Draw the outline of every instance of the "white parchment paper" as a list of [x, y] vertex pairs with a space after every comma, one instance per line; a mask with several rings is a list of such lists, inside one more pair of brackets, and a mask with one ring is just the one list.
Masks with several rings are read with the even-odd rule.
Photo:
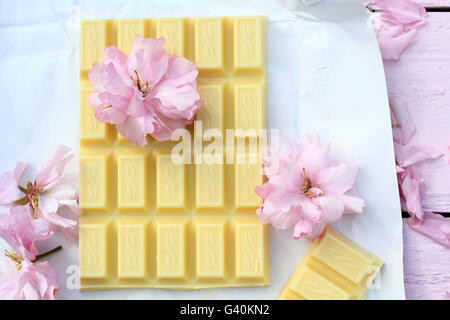
[[[332, 154], [338, 161], [354, 161], [359, 165], [358, 188], [367, 205], [364, 215], [347, 216], [333, 225], [343, 233], [385, 261], [377, 287], [369, 292], [368, 299], [404, 299], [403, 276], [402, 228], [387, 96], [382, 63], [375, 37], [367, 22], [368, 14], [358, 0], [297, 1], [293, 0], [226, 0], [166, 0], [144, 1], [133, 0], [75, 1], [12, 1], [0, 0], [0, 146], [0, 172], [11, 169], [19, 159], [36, 164], [57, 144], [69, 145], [78, 154], [79, 113], [78, 108], [78, 57], [79, 53], [78, 18], [126, 18], [191, 16], [268, 15], [268, 100], [269, 128], [280, 129], [281, 135], [296, 136], [307, 133], [319, 133], [323, 141], [332, 143]], [[168, 299], [274, 299], [275, 298], [310, 244], [305, 240], [291, 240], [292, 232], [271, 229], [271, 287], [175, 291], [155, 289], [94, 291], [84, 292], [73, 288], [73, 272], [78, 260], [77, 245], [60, 236], [54, 238], [41, 245], [42, 252], [62, 242], [65, 249], [48, 259], [57, 271], [61, 286], [59, 297], [65, 299], [117, 299], [121, 298]], [[5, 243], [0, 243], [0, 249], [6, 248]]]

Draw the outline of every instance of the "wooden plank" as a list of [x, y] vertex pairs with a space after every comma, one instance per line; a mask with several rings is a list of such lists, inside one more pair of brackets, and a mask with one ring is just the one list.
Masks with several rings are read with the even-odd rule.
[[416, 39], [406, 50], [399, 61], [394, 62], [388, 61], [384, 63], [389, 95], [401, 97], [408, 105], [411, 117], [416, 126], [416, 134], [411, 142], [413, 144], [430, 144], [445, 154], [443, 157], [437, 160], [421, 164], [420, 168], [426, 187], [423, 202], [425, 209], [437, 212], [450, 212], [450, 166], [448, 162], [450, 155], [448, 147], [450, 143], [450, 91], [449, 87], [450, 79], [450, 31], [450, 13], [442, 12], [433, 12], [428, 14], [428, 23], [419, 29]]
[[446, 291], [450, 291], [450, 274], [448, 265], [450, 260], [450, 250], [429, 238], [409, 228], [404, 218], [403, 232], [404, 246], [404, 273], [405, 293], [407, 299], [443, 299]]

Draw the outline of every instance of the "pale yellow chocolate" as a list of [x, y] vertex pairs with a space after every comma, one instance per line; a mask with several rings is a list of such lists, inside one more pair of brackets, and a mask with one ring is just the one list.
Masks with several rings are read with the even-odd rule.
[[367, 291], [373, 279], [383, 264], [383, 261], [358, 245], [331, 227], [327, 227], [323, 235], [312, 243], [310, 247], [283, 288], [278, 298], [282, 300], [334, 300], [365, 299]]
[[[204, 103], [195, 118], [202, 121], [203, 130], [217, 129], [225, 135], [225, 129], [242, 129], [244, 136], [248, 129], [258, 130], [267, 128], [266, 86], [266, 17], [238, 17], [208, 18], [180, 18], [105, 20], [82, 21], [80, 35], [80, 204], [84, 212], [80, 219], [79, 259], [82, 289], [99, 289], [137, 287], [151, 287], [175, 289], [252, 286], [261, 286], [270, 284], [269, 245], [268, 228], [260, 223], [255, 216], [255, 211], [261, 204], [261, 200], [254, 192], [255, 186], [264, 182], [259, 161], [242, 164], [175, 164], [170, 157], [171, 149], [178, 142], [158, 142], [149, 137], [146, 147], [133, 146], [110, 125], [99, 122], [95, 117], [94, 110], [87, 102], [87, 97], [93, 91], [86, 75], [94, 62], [102, 63], [104, 47], [115, 44], [128, 55], [137, 34], [147, 37], [166, 37], [166, 49], [173, 54], [182, 55], [195, 62], [199, 67], [198, 90]], [[206, 140], [202, 142], [204, 147], [210, 143]], [[244, 159], [253, 157], [240, 154]]]

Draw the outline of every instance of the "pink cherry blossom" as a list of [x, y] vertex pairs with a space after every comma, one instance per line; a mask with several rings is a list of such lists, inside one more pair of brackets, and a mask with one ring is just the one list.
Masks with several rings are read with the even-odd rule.
[[31, 261], [35, 259], [38, 253], [35, 243], [42, 240], [48, 239], [52, 234], [49, 223], [44, 218], [33, 219], [32, 210], [30, 206], [15, 205], [9, 208], [4, 214], [0, 214], [0, 237], [4, 239], [20, 256], [25, 257]]
[[77, 188], [72, 176], [64, 175], [64, 171], [67, 165], [73, 158], [73, 154], [70, 153], [71, 149], [64, 146], [57, 146], [37, 168], [34, 185], [27, 190], [26, 197], [29, 203], [36, 211], [36, 215], [48, 221], [54, 228], [63, 230], [70, 236], [76, 236], [76, 229], [77, 222], [71, 219], [62, 216], [62, 212], [63, 208], [67, 208], [73, 213], [77, 215], [81, 213], [78, 203], [78, 195]]
[[55, 300], [57, 297], [57, 293], [59, 286], [56, 273], [52, 267], [46, 262], [40, 262], [32, 263], [14, 253], [12, 259], [5, 256], [0, 256], [0, 299], [5, 300]]
[[[255, 192], [264, 199], [264, 204], [255, 212], [262, 223], [269, 223], [276, 228], [285, 229], [294, 226], [293, 238], [297, 239], [304, 236], [312, 240], [321, 234], [327, 224], [334, 222], [345, 213], [362, 213], [365, 200], [350, 194], [354, 194], [354, 186], [357, 173], [357, 166], [348, 164], [337, 164], [329, 158], [329, 145], [322, 148], [318, 137], [305, 136], [297, 140], [285, 138], [279, 150], [271, 148], [271, 156], [263, 159], [264, 166], [268, 182], [256, 187]], [[273, 170], [273, 160], [275, 156], [278, 164], [278, 170]]]
[[375, 7], [381, 11], [371, 15], [373, 24], [380, 48], [383, 59], [388, 60], [398, 60], [405, 49], [415, 39], [417, 32], [417, 28], [426, 23], [426, 10], [422, 5], [418, 4], [411, 0], [377, 0], [369, 1], [363, 0], [363, 4]]
[[[34, 178], [28, 180], [25, 187], [18, 185], [18, 174], [5, 173], [1, 176], [0, 185], [8, 186], [11, 190], [17, 187], [17, 191], [8, 191], [8, 197], [5, 197], [9, 203], [14, 202], [14, 206], [18, 204], [27, 205], [34, 209], [31, 215], [35, 218], [42, 218], [50, 224], [53, 229], [61, 229], [72, 237], [76, 236], [76, 228], [77, 222], [62, 215], [64, 208], [73, 213], [80, 215], [81, 211], [78, 205], [78, 195], [76, 183], [72, 176], [66, 175], [64, 171], [67, 165], [73, 159], [73, 154], [70, 154], [70, 148], [63, 146], [57, 146], [37, 168], [36, 167]], [[22, 165], [18, 165], [15, 170], [17, 172], [23, 172]]]
[[99, 121], [115, 125], [120, 134], [136, 145], [144, 146], [146, 142], [146, 135], [149, 134], [159, 141], [169, 140], [173, 130], [184, 127], [192, 122], [197, 111], [201, 104], [197, 90], [196, 80], [198, 73], [196, 65], [183, 57], [168, 54], [164, 47], [166, 39], [146, 39], [138, 35], [134, 40], [132, 50], [128, 56], [113, 45], [104, 49], [104, 59], [102, 64], [94, 63], [93, 68], [88, 72], [88, 77], [95, 92], [89, 96], [89, 103], [96, 109], [96, 116]]

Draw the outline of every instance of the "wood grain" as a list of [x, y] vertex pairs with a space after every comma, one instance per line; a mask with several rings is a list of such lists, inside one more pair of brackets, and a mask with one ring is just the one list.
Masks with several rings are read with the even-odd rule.
[[450, 166], [448, 162], [450, 155], [448, 147], [450, 143], [450, 19], [450, 12], [433, 12], [428, 14], [428, 23], [420, 28], [416, 39], [406, 50], [399, 61], [393, 62], [389, 61], [385, 62], [385, 71], [389, 95], [400, 97], [407, 103], [411, 117], [416, 126], [416, 134], [411, 142], [413, 144], [424, 144], [431, 145], [444, 153], [443, 157], [437, 160], [427, 162], [420, 165], [420, 169], [426, 186], [423, 201], [425, 209], [437, 212], [450, 212]]
[[427, 237], [409, 228], [404, 218], [403, 232], [404, 246], [404, 275], [405, 293], [407, 299], [443, 299], [446, 291], [450, 291], [450, 271], [449, 267], [450, 257], [450, 250]]

